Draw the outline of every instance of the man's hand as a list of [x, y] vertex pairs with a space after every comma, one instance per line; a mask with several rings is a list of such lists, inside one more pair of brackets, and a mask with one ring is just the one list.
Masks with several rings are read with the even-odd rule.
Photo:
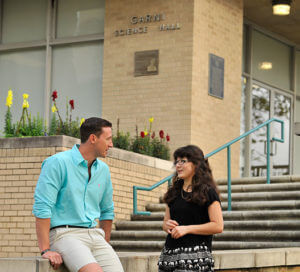
[[171, 234], [173, 229], [177, 226], [179, 225], [177, 221], [169, 219], [170, 220], [165, 221], [165, 226], [167, 230], [168, 233]]
[[171, 232], [171, 234], [172, 238], [177, 239], [187, 234], [188, 233], [188, 229], [187, 226], [177, 226], [173, 228]]
[[61, 255], [57, 252], [53, 251], [47, 251], [47, 252], [42, 255], [42, 256], [44, 259], [48, 259], [49, 260], [52, 267], [53, 267], [56, 271], [63, 262]]

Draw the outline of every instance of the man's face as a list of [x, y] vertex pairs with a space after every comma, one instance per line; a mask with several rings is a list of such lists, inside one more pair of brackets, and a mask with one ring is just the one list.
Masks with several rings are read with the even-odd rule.
[[101, 157], [105, 158], [109, 149], [113, 147], [112, 136], [112, 129], [109, 127], [103, 127], [102, 130], [102, 132], [99, 137], [96, 137], [95, 146], [95, 150], [97, 154], [97, 157]]

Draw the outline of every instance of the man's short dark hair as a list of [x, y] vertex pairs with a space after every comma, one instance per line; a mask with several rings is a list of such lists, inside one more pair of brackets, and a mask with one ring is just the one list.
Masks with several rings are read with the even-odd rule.
[[87, 119], [81, 124], [80, 131], [81, 143], [85, 143], [88, 139], [91, 134], [95, 134], [98, 138], [100, 134], [101, 135], [103, 126], [104, 127], [110, 127], [111, 129], [112, 125], [111, 122], [108, 121], [104, 119], [96, 117], [92, 117]]

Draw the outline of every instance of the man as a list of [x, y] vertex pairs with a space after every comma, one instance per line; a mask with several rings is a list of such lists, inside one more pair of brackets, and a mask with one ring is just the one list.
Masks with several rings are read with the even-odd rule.
[[[113, 147], [112, 138], [112, 125], [109, 121], [99, 118], [93, 117], [86, 120], [80, 127], [81, 145], [76, 145], [70, 150], [56, 154], [48, 158], [43, 162], [40, 176], [35, 190], [33, 212], [36, 218], [36, 229], [39, 247], [42, 257], [48, 259], [55, 270], [64, 262], [70, 272], [123, 272], [122, 266], [117, 255], [109, 244], [112, 222], [114, 215], [114, 209], [112, 197], [112, 185], [108, 166], [96, 157], [106, 157], [108, 149]], [[100, 219], [100, 228], [96, 228], [96, 219]]]

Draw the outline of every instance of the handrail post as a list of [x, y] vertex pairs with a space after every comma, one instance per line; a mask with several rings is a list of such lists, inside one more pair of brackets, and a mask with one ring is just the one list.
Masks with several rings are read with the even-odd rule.
[[133, 186], [133, 213], [136, 214], [137, 214], [137, 190], [136, 186]]
[[227, 186], [227, 192], [228, 196], [227, 198], [228, 206], [227, 210], [230, 211], [231, 211], [232, 207], [231, 209], [231, 147], [230, 144], [227, 148], [227, 177], [228, 181]]
[[267, 174], [266, 172], [267, 178], [267, 184], [270, 184], [270, 123], [268, 123], [267, 126]]
[[172, 179], [169, 179], [168, 182], [168, 188], [170, 188], [172, 184]]

